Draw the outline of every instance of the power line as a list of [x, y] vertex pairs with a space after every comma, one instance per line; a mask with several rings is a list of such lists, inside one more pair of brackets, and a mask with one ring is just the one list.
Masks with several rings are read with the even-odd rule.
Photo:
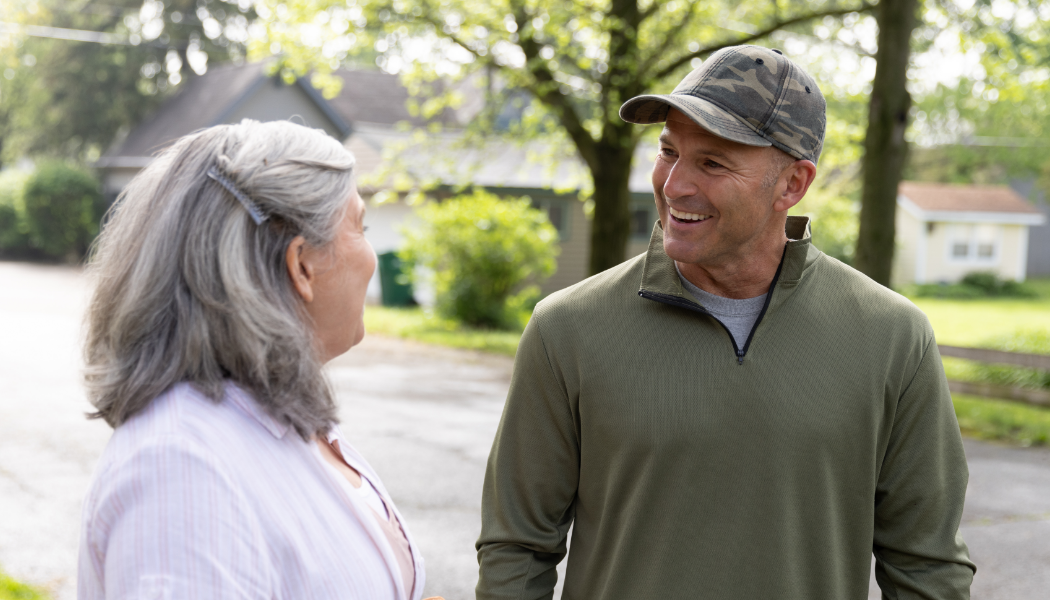
[[0, 33], [21, 34], [33, 37], [38, 37], [71, 41], [87, 42], [112, 45], [135, 45], [124, 36], [112, 33], [34, 25], [23, 25], [7, 22], [0, 22]]
[[105, 32], [34, 25], [22, 25], [15, 23], [0, 21], [0, 34], [19, 34], [34, 37], [71, 41], [95, 43], [106, 45], [143, 46], [161, 48], [185, 48], [189, 43], [185, 40], [171, 40], [167, 43], [156, 40], [136, 42], [137, 34], [129, 36]]

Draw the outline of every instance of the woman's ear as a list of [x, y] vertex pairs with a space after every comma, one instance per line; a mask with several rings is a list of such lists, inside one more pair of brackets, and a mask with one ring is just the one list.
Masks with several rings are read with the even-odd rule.
[[285, 256], [288, 273], [295, 289], [305, 303], [312, 302], [314, 297], [315, 270], [313, 262], [307, 259], [305, 255], [305, 238], [297, 235], [289, 244]]

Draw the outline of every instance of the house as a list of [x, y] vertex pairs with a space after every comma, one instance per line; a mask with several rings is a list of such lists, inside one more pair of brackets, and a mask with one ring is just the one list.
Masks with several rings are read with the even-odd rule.
[[[435, 119], [445, 133], [431, 135], [420, 143], [403, 124], [424, 125], [405, 108], [409, 95], [397, 76], [375, 71], [338, 71], [345, 84], [338, 96], [327, 100], [304, 79], [288, 86], [279, 78], [267, 76], [264, 63], [210, 67], [206, 74], [189, 79], [175, 95], [104, 154], [96, 164], [102, 174], [104, 191], [113, 199], [133, 176], [150, 162], [157, 151], [179, 137], [208, 126], [237, 122], [246, 118], [263, 121], [289, 119], [323, 130], [342, 141], [356, 156], [362, 196], [370, 203], [366, 219], [372, 244], [380, 254], [398, 249], [402, 242], [401, 229], [411, 221], [413, 208], [401, 200], [376, 205], [373, 196], [384, 187], [374, 176], [392, 160], [412, 178], [447, 191], [468, 181], [502, 195], [530, 197], [534, 205], [545, 210], [559, 234], [561, 249], [556, 273], [541, 286], [545, 294], [578, 282], [588, 275], [590, 223], [583, 204], [574, 192], [587, 175], [575, 155], [557, 160], [535, 160], [533, 156], [545, 152], [542, 147], [495, 140], [462, 144], [461, 129], [481, 108], [482, 94], [463, 83], [466, 100], [458, 109], [446, 111]], [[649, 177], [651, 158], [640, 153], [632, 176], [632, 235], [627, 254], [633, 256], [644, 252], [656, 217]], [[377, 279], [370, 286], [370, 296], [380, 294]]]
[[1030, 227], [1043, 225], [1047, 219], [1044, 214], [1006, 186], [949, 185], [936, 183], [901, 182], [897, 199], [896, 228], [897, 243], [894, 268], [894, 284], [954, 283], [971, 272], [993, 272], [1003, 279], [1023, 281], [1027, 274]]
[[1037, 181], [1034, 177], [1022, 178], [1010, 181], [1011, 188], [1023, 197], [1029, 199], [1036, 209], [1045, 215], [1044, 223], [1040, 225], [1033, 225], [1029, 227], [1029, 240], [1027, 274], [1028, 278], [1039, 277], [1050, 277], [1050, 203], [1045, 190], [1040, 189], [1037, 185]]

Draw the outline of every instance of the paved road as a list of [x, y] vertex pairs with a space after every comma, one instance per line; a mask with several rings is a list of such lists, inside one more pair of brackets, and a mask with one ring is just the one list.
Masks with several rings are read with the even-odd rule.
[[[373, 337], [330, 365], [330, 374], [340, 399], [343, 430], [378, 470], [405, 515], [428, 561], [428, 594], [441, 594], [450, 600], [469, 600], [477, 576], [473, 544], [479, 529], [480, 492], [485, 460], [500, 414], [512, 364], [506, 358], [452, 351]], [[75, 269], [0, 263], [0, 566], [18, 578], [46, 586], [61, 600], [75, 597], [75, 569], [80, 503], [96, 460], [110, 435], [107, 425], [81, 417], [89, 408], [80, 388], [78, 348], [80, 322], [87, 291], [83, 276]], [[991, 600], [1042, 600], [1050, 586], [1050, 451], [1015, 449], [967, 441], [971, 478], [962, 532], [979, 567], [972, 597]]]

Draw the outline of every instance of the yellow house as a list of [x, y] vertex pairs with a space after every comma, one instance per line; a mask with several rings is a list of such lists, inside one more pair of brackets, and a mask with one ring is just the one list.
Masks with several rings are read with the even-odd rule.
[[896, 248], [894, 262], [894, 284], [954, 283], [971, 272], [993, 272], [1003, 279], [1024, 281], [1026, 273], [1030, 226], [1042, 225], [1047, 217], [1007, 186], [950, 185], [934, 183], [902, 182], [899, 188], [896, 217]]

